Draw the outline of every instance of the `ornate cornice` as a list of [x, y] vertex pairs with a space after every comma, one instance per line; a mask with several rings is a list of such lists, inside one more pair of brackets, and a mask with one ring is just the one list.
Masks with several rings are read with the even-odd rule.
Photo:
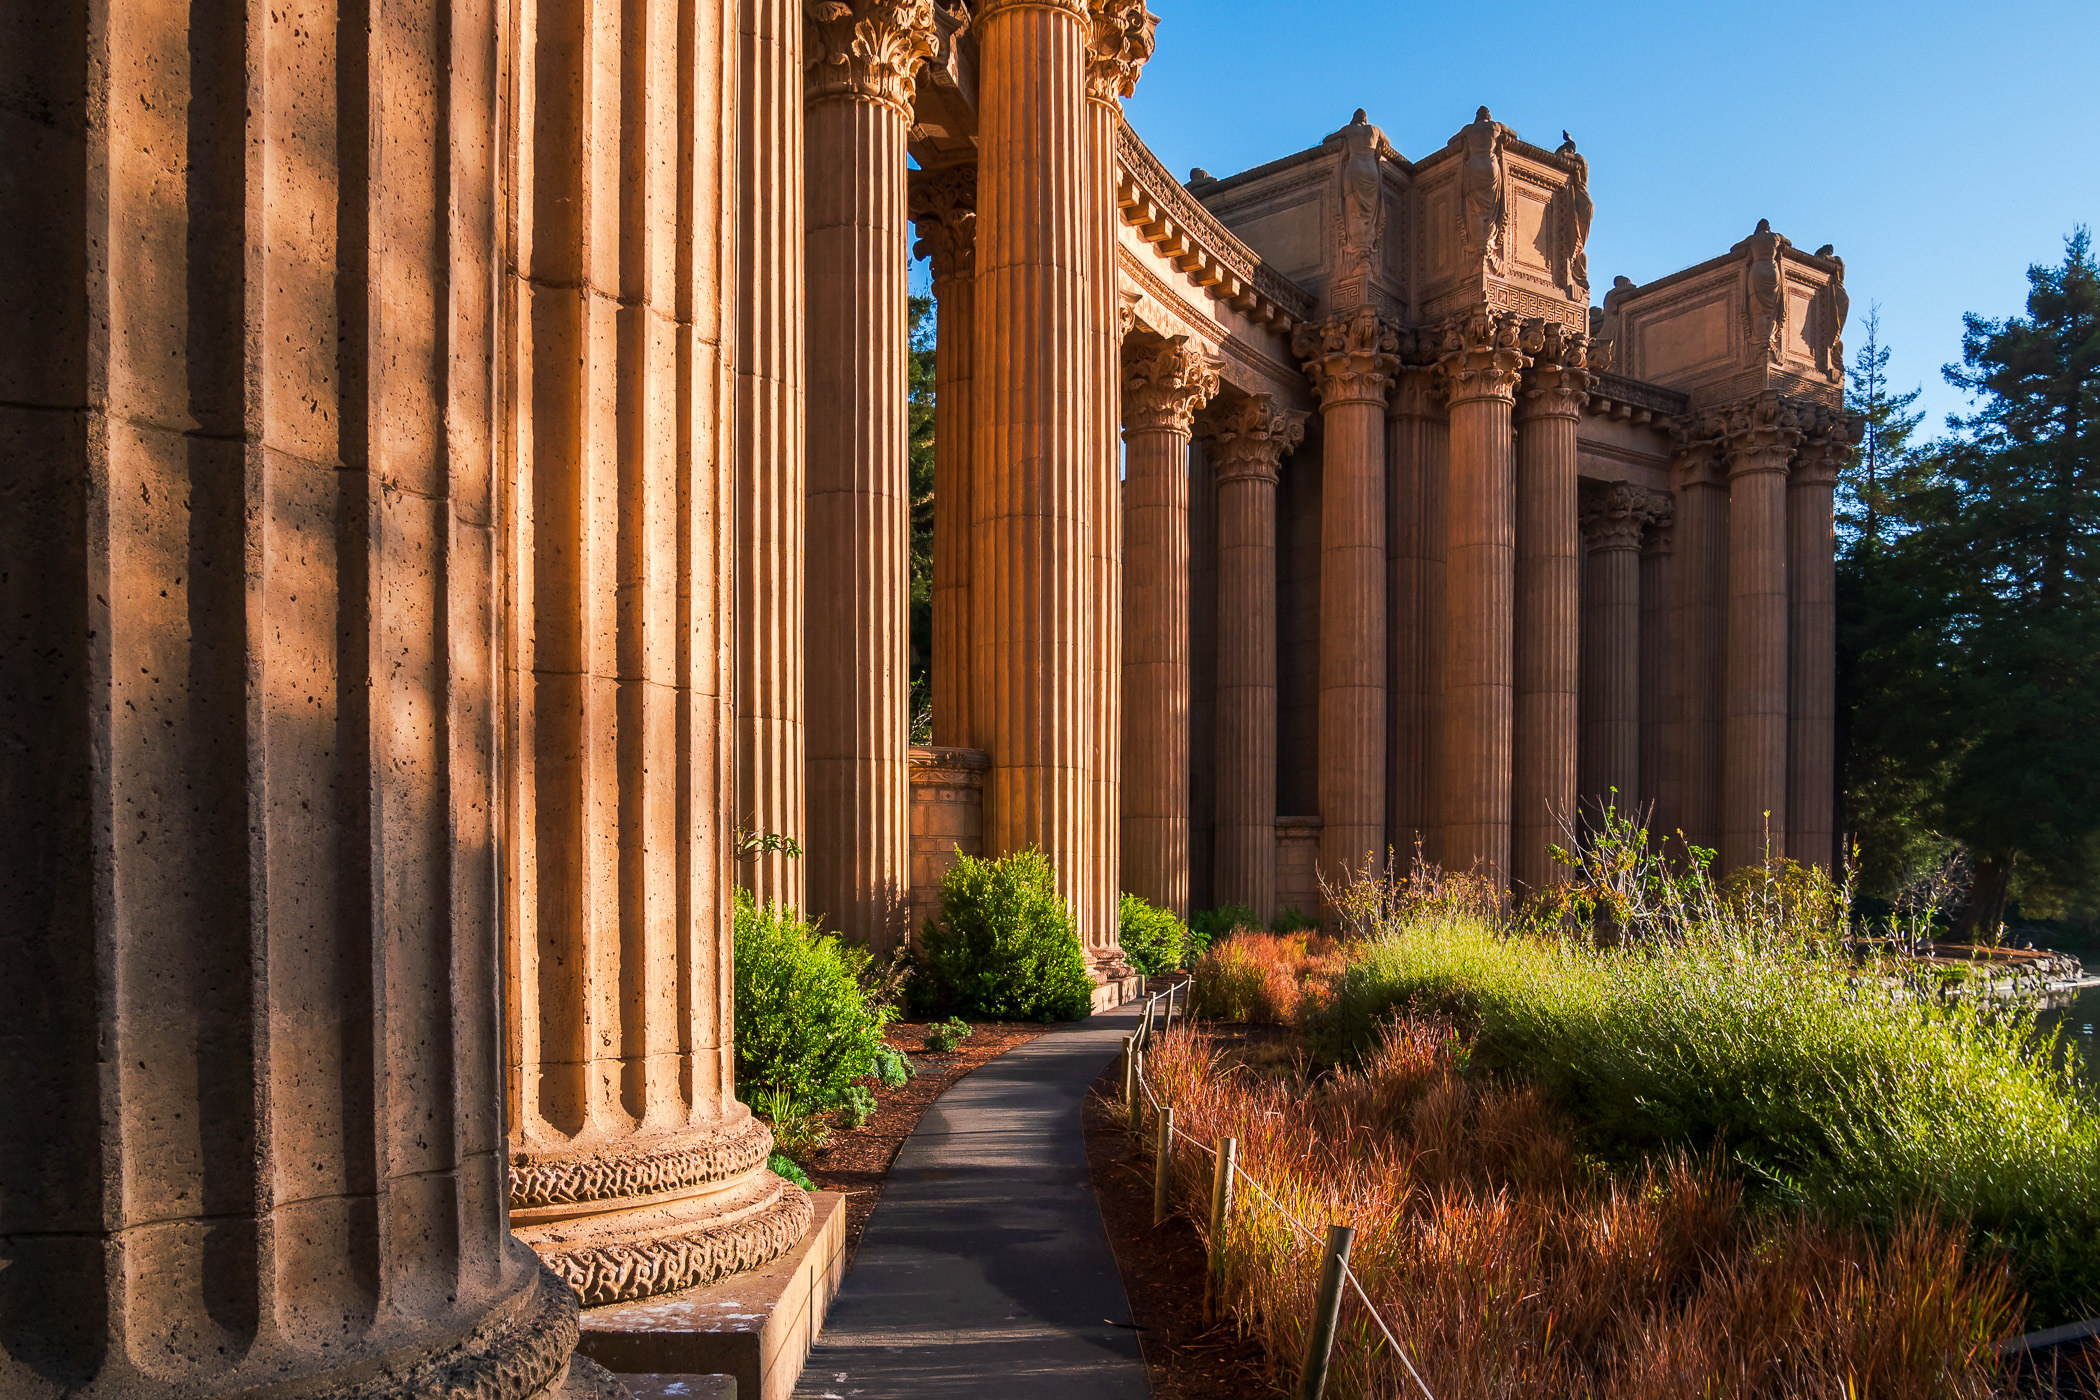
[[977, 167], [973, 164], [953, 164], [908, 173], [908, 211], [918, 231], [913, 255], [931, 257], [934, 281], [973, 276], [977, 185]]
[[1277, 408], [1269, 394], [1247, 396], [1229, 408], [1208, 414], [1200, 426], [1217, 483], [1246, 479], [1274, 484], [1279, 478], [1281, 460], [1302, 442], [1308, 412]]
[[1187, 336], [1173, 336], [1165, 344], [1127, 359], [1123, 385], [1123, 415], [1125, 433], [1168, 432], [1190, 435], [1194, 414], [1215, 396], [1219, 388], [1221, 364]]
[[1513, 404], [1522, 369], [1531, 363], [1532, 355], [1544, 345], [1544, 323], [1526, 324], [1513, 313], [1478, 310], [1444, 323], [1439, 339], [1439, 367], [1445, 379], [1449, 403], [1456, 404], [1475, 399], [1496, 399]]
[[1089, 35], [1086, 65], [1087, 94], [1092, 101], [1111, 102], [1132, 96], [1142, 68], [1154, 52], [1157, 17], [1147, 10], [1142, 0], [1088, 0]]
[[933, 0], [804, 0], [804, 12], [811, 26], [805, 61], [805, 91], [809, 100], [849, 97], [881, 103], [899, 112], [909, 123], [916, 94], [915, 75], [920, 62], [936, 53], [938, 41]]
[[1802, 414], [1778, 392], [1768, 390], [1749, 400], [1719, 410], [1720, 438], [1726, 455], [1729, 478], [1760, 473], [1783, 473], [1802, 436]]
[[1520, 412], [1525, 416], [1578, 418], [1588, 403], [1591, 375], [1588, 367], [1589, 337], [1566, 330], [1554, 322], [1541, 325], [1542, 343], [1533, 356], [1532, 367], [1523, 375]]
[[1363, 305], [1350, 312], [1332, 315], [1323, 321], [1299, 326], [1293, 334], [1292, 349], [1305, 363], [1305, 371], [1324, 407], [1357, 402], [1382, 403], [1400, 364], [1400, 341], [1397, 329], [1382, 319], [1375, 308]]
[[1597, 490], [1586, 499], [1579, 521], [1591, 551], [1634, 551], [1641, 547], [1643, 533], [1665, 513], [1667, 499], [1630, 482], [1616, 482]]

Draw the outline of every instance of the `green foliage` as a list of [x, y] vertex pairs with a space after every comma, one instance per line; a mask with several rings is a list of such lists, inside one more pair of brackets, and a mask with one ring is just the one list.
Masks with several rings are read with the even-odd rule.
[[757, 905], [748, 891], [737, 891], [734, 916], [734, 1029], [738, 1082], [754, 1090], [779, 1091], [801, 1104], [829, 1104], [853, 1081], [874, 1072], [884, 1014], [869, 1005], [857, 979], [870, 961], [867, 952], [815, 931], [791, 910]]
[[899, 1088], [915, 1076], [916, 1072], [908, 1057], [892, 1046], [884, 1044], [877, 1047], [874, 1071], [875, 1076], [884, 1088]]
[[746, 1090], [750, 1106], [772, 1129], [777, 1153], [799, 1163], [807, 1163], [831, 1141], [831, 1133], [828, 1125], [787, 1089], [772, 1087]]
[[1140, 897], [1126, 892], [1119, 900], [1119, 941], [1125, 959], [1139, 972], [1149, 976], [1182, 967], [1188, 941], [1188, 929], [1171, 911], [1156, 908]]
[[1189, 934], [1186, 951], [1186, 958], [1192, 962], [1208, 951], [1215, 942], [1237, 929], [1259, 929], [1261, 925], [1248, 905], [1237, 903], [1228, 903], [1216, 908], [1193, 913], [1188, 923]]
[[803, 1169], [792, 1160], [780, 1152], [776, 1151], [769, 1155], [767, 1167], [776, 1175], [807, 1191], [817, 1190], [815, 1184]]
[[958, 1048], [973, 1032], [972, 1028], [958, 1017], [951, 1017], [947, 1020], [931, 1025], [925, 1037], [925, 1049], [935, 1053], [948, 1053]]
[[1280, 934], [1316, 931], [1319, 926], [1316, 920], [1306, 916], [1294, 906], [1287, 906], [1279, 912], [1270, 925], [1270, 931]]
[[835, 1120], [840, 1127], [854, 1129], [864, 1126], [872, 1117], [877, 1107], [877, 1101], [871, 1089], [860, 1083], [846, 1085], [838, 1096]]
[[909, 654], [911, 742], [921, 744], [931, 743], [931, 706], [933, 539], [935, 464], [935, 306], [931, 296], [911, 296], [908, 301], [907, 416], [911, 534], [909, 548]]
[[959, 1013], [984, 1019], [1052, 1021], [1080, 1019], [1090, 1014], [1092, 986], [1071, 915], [1058, 891], [1052, 866], [1040, 852], [1029, 850], [990, 860], [964, 856], [943, 877], [940, 918], [929, 923], [920, 940], [918, 970], [909, 990], [914, 1007], [930, 1014]]

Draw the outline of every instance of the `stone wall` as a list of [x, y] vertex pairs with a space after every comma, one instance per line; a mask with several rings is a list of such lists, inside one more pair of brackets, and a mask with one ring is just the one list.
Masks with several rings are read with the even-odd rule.
[[1319, 886], [1317, 865], [1323, 828], [1322, 818], [1318, 816], [1280, 816], [1277, 820], [1278, 872], [1277, 881], [1277, 912], [1294, 908], [1311, 919], [1324, 919], [1322, 898]]
[[983, 855], [983, 801], [985, 776], [991, 766], [989, 756], [977, 748], [916, 746], [910, 750], [910, 792], [909, 901], [911, 937], [916, 938], [926, 923], [938, 915], [941, 880], [960, 853], [975, 856]]

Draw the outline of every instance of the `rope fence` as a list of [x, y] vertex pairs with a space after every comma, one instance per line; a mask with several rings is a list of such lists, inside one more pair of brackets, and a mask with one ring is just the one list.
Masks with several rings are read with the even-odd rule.
[[[1224, 1233], [1236, 1186], [1244, 1181], [1289, 1226], [1322, 1251], [1322, 1277], [1307, 1335], [1307, 1347], [1297, 1392], [1298, 1400], [1322, 1400], [1345, 1283], [1352, 1290], [1426, 1400], [1435, 1398], [1393, 1330], [1380, 1313], [1348, 1261], [1354, 1228], [1337, 1224], [1323, 1237], [1290, 1211], [1237, 1161], [1237, 1139], [1226, 1137], [1216, 1145], [1199, 1140], [1174, 1125], [1172, 1105], [1163, 1104], [1145, 1075], [1144, 1057], [1159, 1023], [1161, 1035], [1173, 1027], [1178, 998], [1186, 996], [1192, 980], [1186, 978], [1147, 998], [1137, 1032], [1124, 1038], [1120, 1076], [1131, 1135], [1142, 1140], [1144, 1107], [1149, 1104], [1157, 1124], [1155, 1155], [1155, 1225], [1168, 1217], [1173, 1143], [1177, 1139], [1211, 1156], [1214, 1166], [1209, 1268], [1214, 1281], [1222, 1271]], [[1179, 1007], [1184, 1022], [1188, 1014], [1185, 1002]]]

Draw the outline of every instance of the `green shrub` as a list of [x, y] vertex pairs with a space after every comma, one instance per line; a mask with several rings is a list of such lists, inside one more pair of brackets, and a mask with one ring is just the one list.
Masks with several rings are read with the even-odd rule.
[[800, 1166], [780, 1152], [776, 1151], [769, 1156], [767, 1166], [770, 1171], [806, 1191], [813, 1191], [817, 1189], [815, 1184]]
[[839, 1096], [836, 1121], [841, 1128], [854, 1129], [864, 1126], [872, 1117], [878, 1105], [872, 1090], [859, 1082], [847, 1086]]
[[1294, 907], [1286, 907], [1277, 914], [1270, 926], [1270, 931], [1279, 934], [1316, 931], [1319, 926], [1316, 920], [1308, 917]]
[[772, 1129], [777, 1154], [798, 1162], [807, 1162], [831, 1141], [831, 1133], [827, 1124], [795, 1099], [787, 1089], [770, 1088], [750, 1092], [750, 1106]]
[[869, 962], [868, 952], [814, 931], [791, 910], [756, 905], [748, 891], [736, 893], [734, 920], [734, 1039], [739, 1083], [752, 1091], [785, 1090], [798, 1105], [829, 1105], [855, 1080], [874, 1072], [884, 1016], [867, 1003], [857, 979]]
[[1058, 891], [1050, 862], [1033, 849], [990, 860], [962, 856], [943, 878], [940, 917], [924, 929], [911, 991], [913, 1005], [925, 1014], [955, 1013], [990, 1020], [1074, 1021], [1090, 1014], [1092, 984], [1069, 910]]
[[1119, 940], [1124, 957], [1138, 972], [1149, 976], [1182, 967], [1188, 940], [1188, 929], [1171, 911], [1156, 908], [1140, 897], [1126, 892], [1119, 900]]
[[925, 1049], [935, 1053], [948, 1053], [958, 1048], [972, 1033], [972, 1028], [959, 1018], [951, 1017], [947, 1020], [930, 1026], [925, 1037]]
[[1213, 946], [1215, 942], [1237, 929], [1259, 930], [1261, 926], [1250, 907], [1240, 903], [1228, 903], [1217, 908], [1194, 912], [1188, 922], [1189, 936], [1187, 957], [1191, 960], [1199, 957]]
[[886, 1088], [900, 1087], [915, 1076], [916, 1072], [907, 1056], [887, 1043], [877, 1047], [874, 1073], [879, 1082]]

